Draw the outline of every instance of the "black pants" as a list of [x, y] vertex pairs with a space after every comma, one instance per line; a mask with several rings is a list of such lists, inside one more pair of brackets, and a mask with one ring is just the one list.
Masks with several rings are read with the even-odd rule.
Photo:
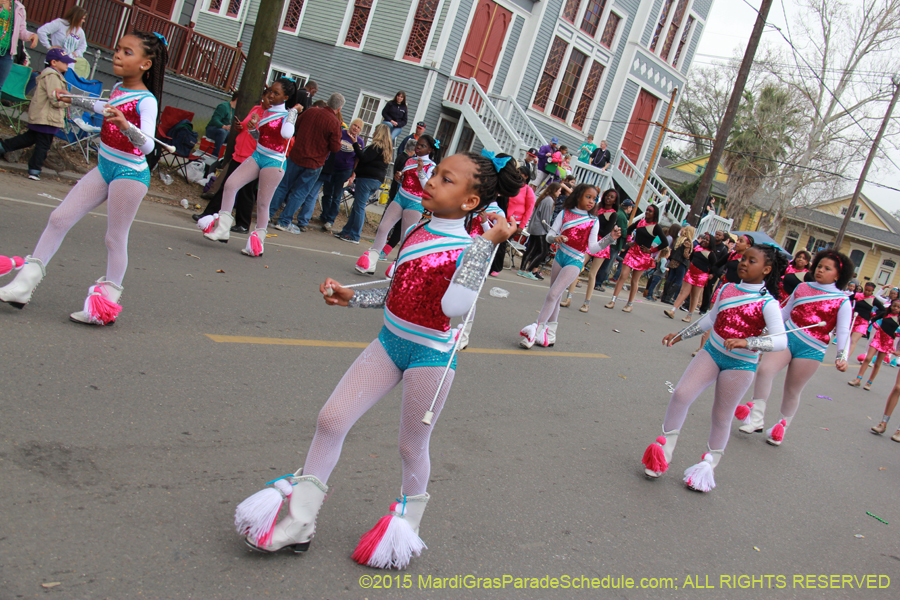
[[670, 266], [667, 272], [666, 281], [663, 294], [662, 301], [666, 303], [672, 304], [677, 297], [682, 285], [683, 278], [687, 269], [685, 264], [681, 264], [676, 267]]
[[505, 241], [498, 245], [496, 249], [496, 253], [491, 267], [490, 272], [499, 272], [503, 270], [505, 254], [507, 250], [507, 242]]
[[34, 146], [34, 150], [28, 164], [29, 173], [39, 174], [52, 144], [54, 134], [38, 132], [27, 128], [24, 132], [12, 138], [2, 141], [3, 148], [5, 152], [10, 152]]
[[[257, 198], [257, 186], [258, 180], [254, 180], [243, 187], [237, 192], [235, 203], [236, 212], [235, 225], [250, 229], [253, 209]], [[222, 184], [207, 205], [201, 216], [208, 216], [220, 211], [226, 180], [242, 163], [231, 160], [224, 175]], [[266, 226], [268, 215], [258, 215], [258, 225], [262, 227]]]
[[544, 235], [533, 235], [528, 238], [527, 245], [520, 264], [520, 271], [532, 271], [541, 266], [548, 255], [550, 251], [550, 246]]
[[703, 313], [710, 311], [711, 298], [713, 293], [716, 288], [719, 278], [711, 276], [704, 288], [702, 296], [702, 301], [700, 307], [700, 312]]

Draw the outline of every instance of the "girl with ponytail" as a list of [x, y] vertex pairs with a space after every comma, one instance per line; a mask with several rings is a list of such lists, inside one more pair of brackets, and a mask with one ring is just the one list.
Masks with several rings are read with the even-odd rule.
[[756, 245], [745, 251], [736, 271], [741, 280], [740, 284], [728, 283], [722, 287], [712, 309], [702, 318], [677, 334], [669, 334], [662, 339], [663, 346], [670, 347], [676, 343], [712, 330], [711, 338], [688, 366], [671, 396], [662, 428], [662, 434], [645, 451], [643, 461], [647, 478], [658, 478], [669, 468], [680, 431], [692, 403], [706, 388], [715, 383], [715, 392], [707, 451], [703, 452], [701, 462], [685, 470], [684, 483], [694, 491], [709, 492], [716, 486], [713, 473], [722, 456], [730, 434], [730, 420], [741, 399], [753, 382], [760, 352], [779, 352], [787, 347], [784, 323], [776, 294], [787, 261], [781, 255], [778, 249], [769, 245]]
[[108, 101], [96, 101], [90, 98], [59, 96], [67, 90], [56, 90], [57, 98], [81, 109], [104, 114], [98, 166], [82, 177], [53, 212], [33, 252], [12, 282], [0, 289], [0, 300], [22, 309], [30, 300], [34, 290], [45, 275], [45, 267], [55, 254], [69, 229], [83, 217], [106, 201], [108, 225], [105, 240], [107, 251], [107, 273], [91, 286], [82, 310], [69, 315], [73, 322], [94, 325], [112, 325], [122, 308], [118, 302], [123, 291], [122, 284], [128, 261], [127, 246], [130, 227], [149, 186], [150, 170], [146, 157], [155, 147], [154, 136], [162, 91], [167, 55], [167, 42], [161, 34], [135, 31], [122, 37], [117, 44], [113, 58], [113, 72], [123, 80], [114, 86]]
[[[422, 206], [433, 214], [431, 221], [412, 229], [401, 246], [393, 277], [387, 289], [353, 290], [329, 278], [319, 287], [327, 305], [384, 309], [384, 325], [379, 335], [349, 368], [319, 413], [315, 434], [302, 469], [276, 483], [277, 490], [264, 490], [238, 506], [235, 525], [250, 547], [261, 552], [306, 551], [315, 532], [316, 517], [328, 491], [328, 480], [338, 461], [344, 439], [355, 422], [398, 384], [403, 383], [399, 433], [402, 474], [401, 495], [377, 525], [362, 537], [353, 557], [359, 563], [378, 568], [403, 568], [426, 547], [419, 536], [421, 520], [430, 496], [427, 492], [430, 471], [429, 442], [434, 423], [440, 415], [455, 374], [455, 337], [449, 319], [467, 314], [477, 298], [496, 245], [507, 239], [518, 227], [498, 213], [488, 213], [492, 226], [480, 236], [470, 237], [465, 228], [466, 216], [516, 192], [523, 183], [513, 159], [464, 153], [443, 160], [423, 187]], [[282, 520], [274, 522], [284, 494], [289, 497], [289, 509]], [[360, 517], [347, 515], [347, 522], [357, 522]]]

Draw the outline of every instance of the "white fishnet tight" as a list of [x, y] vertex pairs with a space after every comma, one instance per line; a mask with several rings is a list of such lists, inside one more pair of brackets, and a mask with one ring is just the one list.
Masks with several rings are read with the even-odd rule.
[[434, 408], [434, 416], [430, 426], [421, 422], [433, 399], [444, 367], [418, 367], [400, 371], [389, 357], [379, 340], [374, 340], [363, 352], [344, 375], [318, 416], [315, 436], [309, 449], [303, 471], [304, 475], [313, 475], [326, 484], [339, 458], [345, 437], [354, 423], [402, 380], [403, 384], [399, 446], [403, 470], [403, 494], [416, 495], [425, 493], [430, 475], [429, 441], [455, 375], [452, 370], [448, 374]]
[[257, 163], [252, 158], [248, 158], [231, 174], [225, 182], [220, 211], [229, 215], [233, 210], [237, 193], [241, 188], [259, 178], [259, 184], [257, 198], [256, 229], [266, 229], [268, 222], [269, 209], [272, 198], [280, 183], [284, 173], [283, 169], [271, 167], [260, 169]]
[[759, 362], [752, 398], [767, 401], [771, 393], [774, 377], [787, 366], [780, 413], [786, 417], [794, 417], [799, 407], [801, 394], [807, 383], [816, 373], [821, 362], [816, 360], [800, 358], [792, 358], [791, 350], [765, 353]]
[[410, 227], [418, 223], [422, 216], [421, 212], [410, 209], [404, 209], [394, 200], [385, 210], [384, 214], [377, 230], [375, 239], [371, 248], [378, 251], [379, 253], [383, 251], [385, 245], [388, 237], [392, 229], [397, 222], [401, 220], [401, 235], [399, 245], [403, 245], [402, 244]]
[[754, 372], [744, 370], [730, 370], [720, 371], [718, 366], [706, 350], [701, 350], [689, 365], [676, 386], [669, 403], [663, 427], [665, 431], [680, 430], [685, 420], [690, 406], [704, 390], [714, 383], [716, 384], [711, 418], [711, 426], [709, 438], [709, 449], [722, 450], [726, 447], [730, 433], [731, 421], [737, 406], [753, 381]]
[[53, 211], [32, 255], [47, 265], [55, 254], [69, 230], [88, 213], [107, 201], [107, 230], [105, 238], [108, 254], [106, 280], [120, 286], [127, 268], [128, 258], [127, 247], [130, 228], [141, 202], [148, 190], [147, 186], [138, 181], [130, 179], [115, 179], [108, 187], [98, 168], [94, 168], [80, 179], [57, 208]]
[[538, 317], [537, 323], [557, 322], [560, 307], [559, 304], [563, 294], [569, 286], [578, 276], [581, 270], [580, 268], [574, 265], [563, 267], [555, 260], [552, 266], [550, 288]]

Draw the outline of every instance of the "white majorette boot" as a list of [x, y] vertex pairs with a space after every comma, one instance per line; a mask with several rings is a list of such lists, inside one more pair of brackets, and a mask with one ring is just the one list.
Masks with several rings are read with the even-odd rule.
[[[302, 469], [293, 474], [272, 482], [275, 487], [262, 490], [244, 500], [235, 510], [235, 525], [237, 532], [245, 537], [245, 542], [251, 549], [269, 554], [286, 548], [297, 554], [307, 551], [315, 533], [316, 517], [326, 497], [329, 488], [314, 476], [302, 476]], [[288, 499], [289, 514], [276, 524], [276, 518], [286, 497]]]
[[642, 461], [645, 474], [648, 478], [658, 478], [667, 470], [671, 461], [680, 431], [679, 429], [668, 432], [663, 431], [663, 435], [658, 437], [654, 443], [651, 443], [645, 451]]
[[724, 450], [710, 450], [704, 453], [701, 462], [692, 466], [685, 470], [683, 481], [690, 490], [707, 493], [716, 487], [714, 476], [714, 470], [723, 455]]
[[42, 261], [31, 256], [26, 256], [24, 264], [19, 270], [15, 278], [8, 284], [0, 289], [0, 300], [9, 304], [21, 310], [31, 299], [34, 291], [45, 275], [45, 268]]
[[556, 336], [557, 332], [558, 322], [548, 322], [547, 325], [546, 337], [547, 341], [547, 347], [550, 347], [554, 345], [556, 341]]
[[78, 323], [101, 326], [114, 324], [118, 315], [122, 311], [122, 306], [118, 304], [123, 291], [122, 287], [107, 281], [104, 276], [94, 283], [89, 289], [89, 293], [85, 301], [83, 310], [70, 314], [70, 320]]
[[780, 418], [776, 425], [766, 431], [766, 442], [771, 445], [776, 446], [780, 446], [783, 440], [785, 432], [791, 423], [792, 417], [786, 417], [780, 414]]
[[[543, 323], [538, 326], [535, 335], [535, 343], [543, 347], [549, 347], [553, 345], [550, 335], [549, 330], [550, 323]], [[555, 335], [553, 339], [555, 340]]]
[[519, 343], [520, 347], [527, 349], [532, 348], [535, 343], [536, 335], [538, 328], [538, 323], [533, 323], [520, 330], [519, 334], [522, 338]]
[[468, 347], [469, 343], [469, 338], [472, 328], [472, 323], [471, 321], [460, 326], [460, 330], [458, 335], [459, 339], [457, 349], [459, 351], [463, 350]]
[[231, 227], [234, 225], [234, 217], [228, 213], [219, 213], [218, 217], [214, 223], [214, 227], [212, 231], [204, 234], [204, 237], [210, 240], [225, 243], [229, 241]]
[[744, 433], [751, 434], [757, 432], [762, 432], [764, 429], [764, 415], [766, 407], [766, 401], [754, 399], [746, 404], [738, 406], [735, 412], [735, 417], [745, 423], [738, 430]]
[[376, 272], [377, 264], [379, 257], [379, 252], [373, 248], [370, 248], [359, 258], [355, 265], [355, 269], [362, 274], [371, 275]]
[[380, 519], [374, 528], [362, 536], [352, 558], [360, 564], [383, 569], [403, 569], [407, 567], [412, 556], [419, 556], [426, 546], [418, 535], [420, 522], [430, 495], [426, 493], [415, 496], [403, 496], [390, 506], [389, 513]]
[[264, 242], [267, 230], [265, 228], [261, 229], [255, 229], [248, 238], [245, 248], [241, 250], [242, 254], [253, 257], [259, 257], [263, 255], [264, 251]]

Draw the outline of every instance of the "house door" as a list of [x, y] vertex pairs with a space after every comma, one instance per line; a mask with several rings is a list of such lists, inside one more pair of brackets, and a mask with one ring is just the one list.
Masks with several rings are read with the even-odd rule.
[[483, 90], [487, 91], [499, 60], [504, 39], [512, 18], [512, 12], [489, 0], [479, 0], [460, 59], [456, 75], [466, 79], [474, 77]]
[[148, 11], [156, 15], [162, 16], [166, 19], [171, 19], [173, 10], [176, 0], [135, 0], [135, 4], [139, 7]]
[[653, 95], [642, 89], [639, 94], [638, 99], [631, 117], [622, 145], [623, 152], [633, 163], [637, 164], [656, 106], [658, 99]]

